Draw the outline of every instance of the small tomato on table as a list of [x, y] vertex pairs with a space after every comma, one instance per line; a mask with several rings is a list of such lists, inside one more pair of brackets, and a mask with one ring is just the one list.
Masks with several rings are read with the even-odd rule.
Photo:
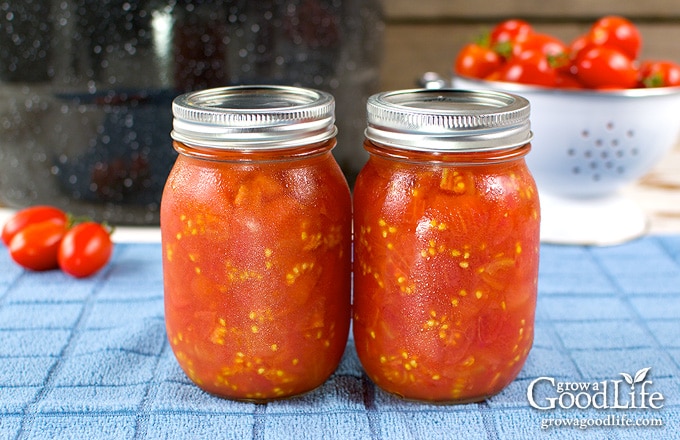
[[102, 224], [90, 221], [77, 224], [66, 232], [59, 247], [58, 258], [59, 267], [65, 272], [77, 278], [87, 277], [97, 272], [106, 265], [113, 251], [113, 244], [110, 235], [110, 231]]

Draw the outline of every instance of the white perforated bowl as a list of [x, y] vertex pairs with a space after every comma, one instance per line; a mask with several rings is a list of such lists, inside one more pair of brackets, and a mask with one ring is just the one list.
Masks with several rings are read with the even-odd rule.
[[453, 77], [453, 87], [461, 89], [489, 89], [505, 91], [523, 96], [529, 100], [531, 105], [531, 125], [534, 136], [531, 152], [526, 159], [540, 190], [567, 197], [600, 197], [613, 194], [622, 187], [635, 181], [647, 173], [676, 143], [680, 134], [680, 88], [676, 87], [606, 91], [567, 90], [528, 86], [514, 83], [495, 82]]

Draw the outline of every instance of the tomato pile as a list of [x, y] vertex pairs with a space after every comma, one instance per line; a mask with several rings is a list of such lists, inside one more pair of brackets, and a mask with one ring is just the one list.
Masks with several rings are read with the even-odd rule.
[[640, 60], [642, 37], [636, 26], [626, 18], [610, 15], [598, 19], [585, 34], [580, 35], [568, 44], [553, 35], [537, 32], [530, 23], [520, 19], [509, 19], [496, 24], [488, 34], [478, 41], [465, 45], [457, 55], [453, 67], [456, 74], [486, 80], [511, 82], [559, 88], [580, 89], [620, 89], [675, 86], [680, 85], [680, 65], [668, 60]]
[[36, 271], [42, 271], [60, 268], [64, 272], [74, 277], [79, 278], [90, 276], [105, 266], [109, 260], [113, 249], [113, 244], [110, 237], [112, 230], [105, 225], [89, 220], [79, 221], [56, 207], [39, 205], [23, 209], [15, 213], [3, 226], [1, 238], [4, 244], [8, 247], [11, 258], [24, 268]]

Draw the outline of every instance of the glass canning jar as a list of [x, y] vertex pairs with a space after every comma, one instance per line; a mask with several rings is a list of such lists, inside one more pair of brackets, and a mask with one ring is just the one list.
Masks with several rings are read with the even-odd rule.
[[502, 93], [423, 89], [386, 92], [372, 96], [368, 102], [368, 125], [364, 146], [371, 156], [359, 175], [354, 190], [354, 293], [353, 332], [358, 356], [367, 373], [378, 387], [407, 399], [457, 403], [482, 400], [499, 392], [518, 375], [532, 346], [537, 289], [540, 211], [536, 186], [524, 159], [530, 148], [529, 102], [522, 97]]
[[181, 367], [192, 381], [209, 393], [233, 399], [259, 401], [282, 398], [310, 391], [324, 382], [337, 367], [346, 345], [350, 324], [351, 242], [351, 202], [348, 184], [330, 151], [335, 145], [334, 100], [331, 95], [316, 90], [278, 86], [240, 86], [204, 90], [179, 96], [173, 103], [173, 147], [180, 153], [167, 181], [161, 201], [161, 220], [166, 328], [172, 348]]

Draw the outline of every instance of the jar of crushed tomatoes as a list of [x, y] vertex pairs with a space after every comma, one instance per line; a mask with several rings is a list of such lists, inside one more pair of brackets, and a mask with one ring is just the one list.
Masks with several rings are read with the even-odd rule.
[[179, 96], [173, 103], [173, 147], [180, 153], [166, 183], [161, 202], [161, 221], [166, 329], [175, 357], [188, 377], [206, 392], [236, 400], [263, 401], [287, 397], [310, 391], [323, 383], [337, 367], [346, 346], [350, 325], [351, 251], [351, 200], [348, 185], [330, 150], [335, 146], [334, 99], [330, 94], [309, 89], [278, 86], [238, 86], [200, 91]]
[[354, 193], [354, 295], [353, 334], [359, 358], [370, 379], [382, 389], [408, 399], [454, 403], [480, 401], [501, 391], [518, 375], [532, 346], [537, 289], [540, 212], [536, 186], [524, 159], [530, 148], [529, 102], [524, 98], [504, 93], [422, 89], [388, 92], [375, 95], [368, 100], [368, 125], [364, 147], [371, 156], [357, 178]]

